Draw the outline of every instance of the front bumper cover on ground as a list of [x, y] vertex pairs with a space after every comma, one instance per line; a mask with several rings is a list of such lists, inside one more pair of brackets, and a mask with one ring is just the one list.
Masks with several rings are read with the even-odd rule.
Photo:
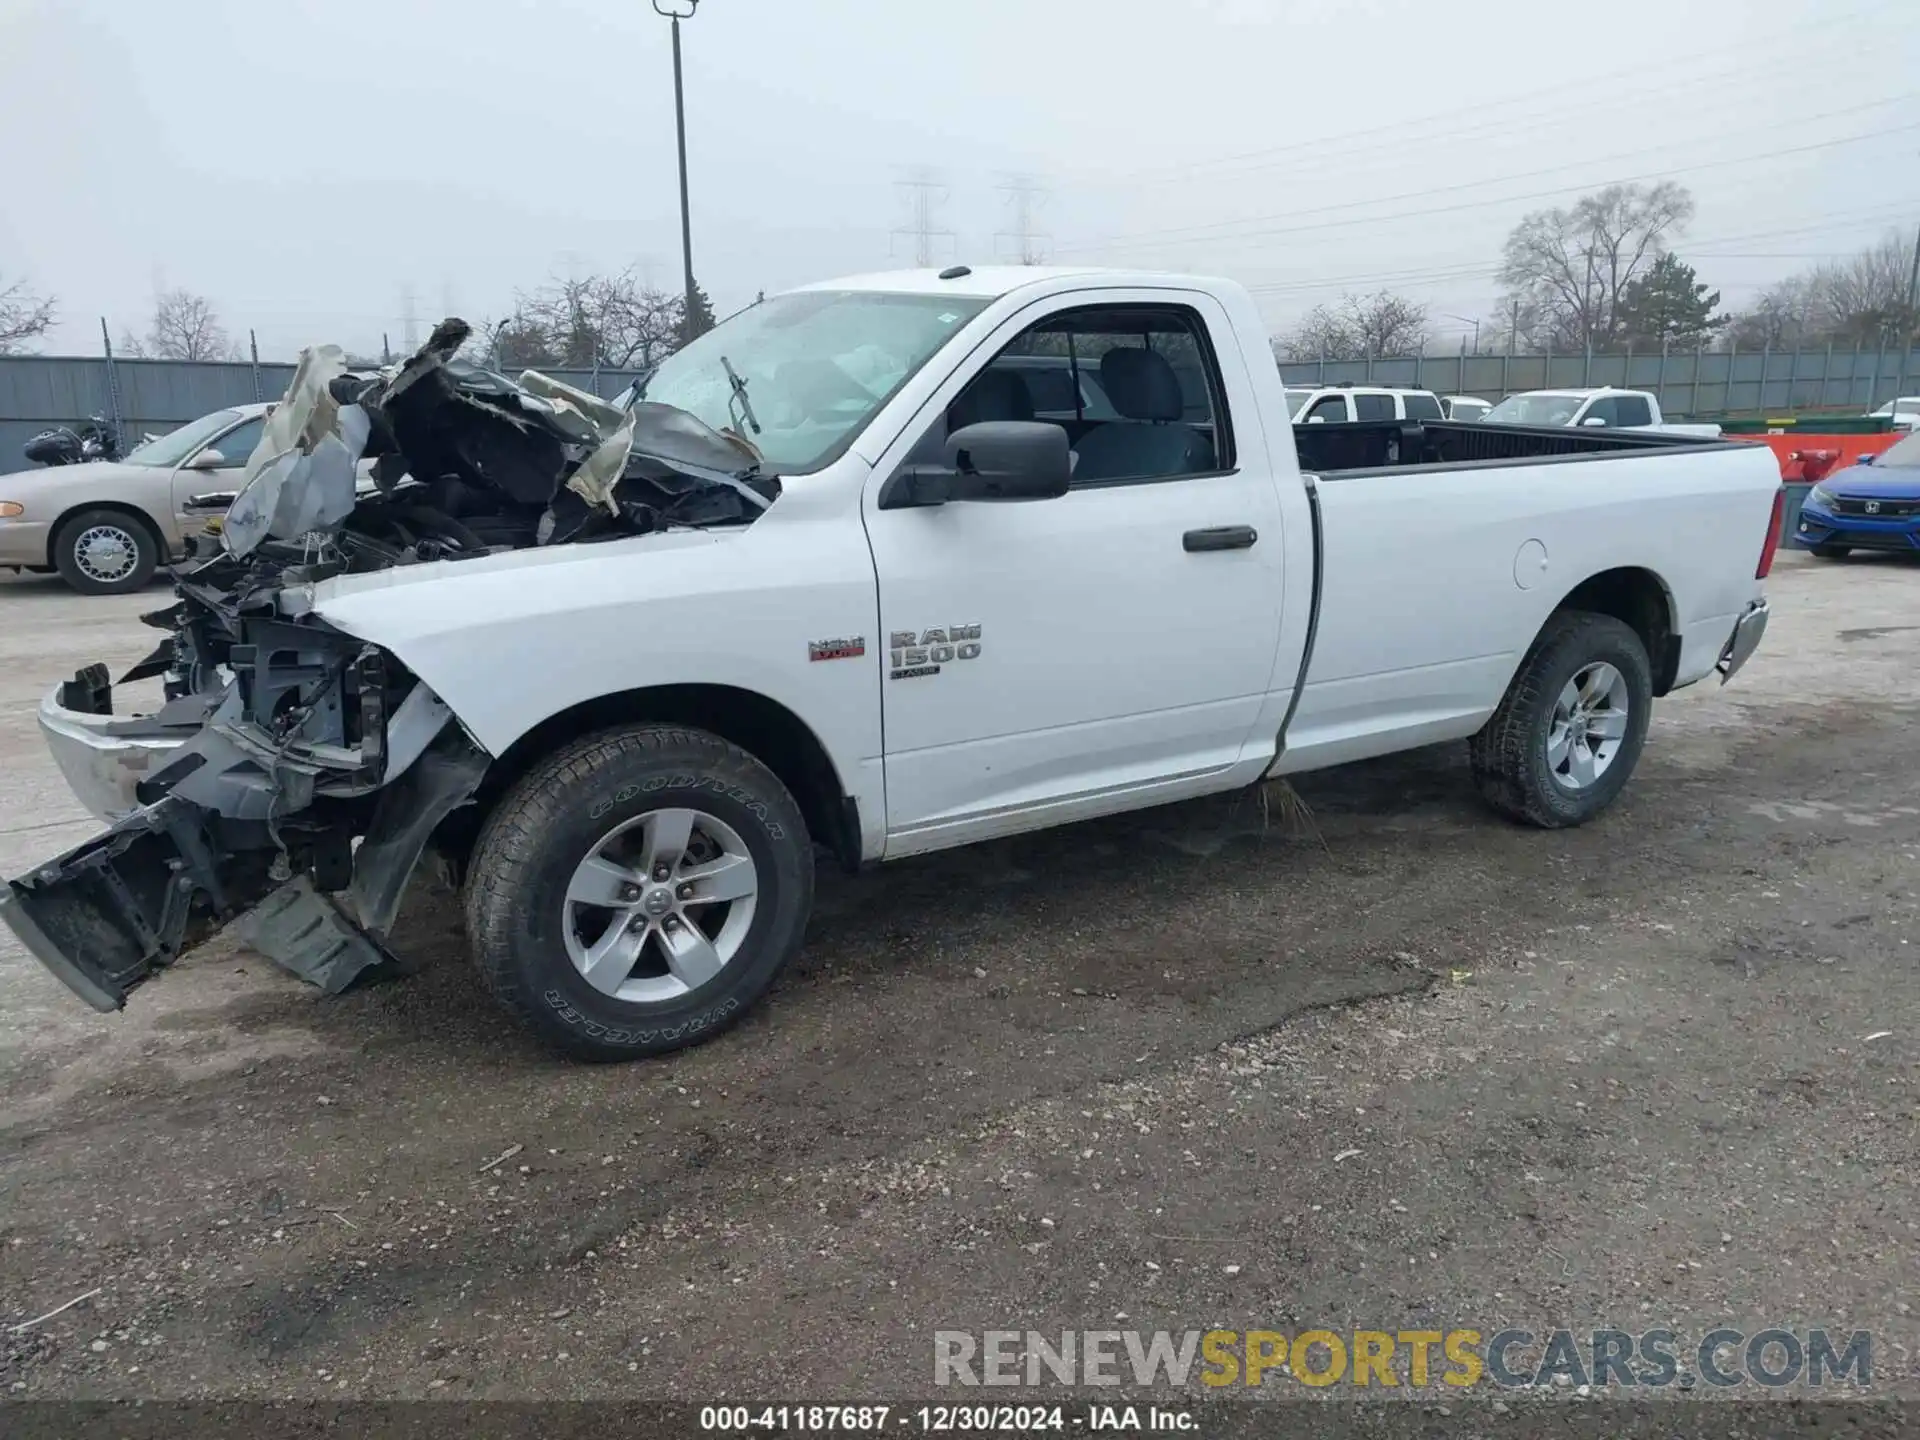
[[[490, 762], [427, 687], [417, 684], [380, 724], [378, 741], [358, 749], [290, 744], [236, 717], [237, 692], [172, 702], [153, 717], [125, 720], [75, 709], [63, 700], [94, 678], [85, 670], [42, 702], [40, 720], [58, 764], [87, 806], [110, 821], [107, 831], [8, 883], [0, 897], [0, 919], [54, 975], [97, 1011], [121, 1009], [130, 991], [230, 922], [260, 954], [331, 993], [390, 958], [384, 945], [407, 884], [438, 824], [472, 797]], [[379, 796], [351, 794], [371, 783]]]

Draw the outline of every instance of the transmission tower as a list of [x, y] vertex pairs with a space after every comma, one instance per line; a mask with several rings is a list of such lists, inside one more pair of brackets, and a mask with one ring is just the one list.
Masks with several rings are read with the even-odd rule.
[[414, 289], [410, 283], [402, 287], [400, 296], [405, 348], [410, 355], [418, 348], [418, 325]]
[[948, 189], [929, 172], [923, 171], [895, 183], [908, 207], [908, 223], [893, 230], [891, 234], [895, 244], [905, 236], [913, 240], [915, 265], [925, 268], [933, 264], [938, 241], [953, 241], [954, 232], [937, 224], [939, 209], [948, 197]]
[[995, 233], [996, 249], [1008, 248], [1020, 265], [1039, 265], [1044, 259], [1044, 241], [1049, 237], [1037, 228], [1036, 217], [1048, 197], [1048, 190], [1031, 175], [1014, 175], [998, 186], [1009, 208], [1009, 228]]

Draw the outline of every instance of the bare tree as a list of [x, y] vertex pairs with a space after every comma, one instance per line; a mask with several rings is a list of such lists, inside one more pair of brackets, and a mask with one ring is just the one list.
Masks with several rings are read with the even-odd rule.
[[1342, 314], [1351, 335], [1360, 348], [1362, 357], [1401, 356], [1415, 355], [1424, 351], [1429, 337], [1428, 306], [1384, 290], [1364, 297], [1347, 296], [1342, 304]]
[[232, 353], [229, 339], [208, 298], [176, 288], [158, 295], [147, 341], [149, 350], [156, 358], [195, 361], [225, 359]]
[[1733, 318], [1728, 339], [1742, 349], [1835, 344], [1845, 346], [1881, 345], [1920, 338], [1920, 308], [1912, 304], [1913, 240], [1892, 231], [1876, 243], [1843, 260], [1815, 267], [1782, 280], [1761, 293], [1749, 309]]
[[1318, 305], [1305, 314], [1295, 328], [1276, 342], [1286, 358], [1297, 361], [1324, 359], [1348, 360], [1417, 354], [1425, 348], [1429, 335], [1427, 306], [1385, 290], [1366, 296], [1346, 295], [1336, 306]]
[[1912, 242], [1891, 232], [1878, 243], [1843, 261], [1817, 268], [1808, 279], [1813, 292], [1813, 310], [1824, 338], [1836, 343], [1873, 344], [1913, 337], [1920, 323], [1909, 294], [1914, 254]]
[[1748, 310], [1734, 313], [1725, 333], [1725, 342], [1740, 349], [1794, 348], [1815, 341], [1815, 289], [1808, 276], [1795, 276], [1779, 282], [1762, 291]]
[[1668, 236], [1683, 232], [1695, 209], [1690, 192], [1670, 181], [1648, 187], [1632, 184], [1611, 186], [1580, 199], [1571, 208], [1537, 211], [1523, 218], [1506, 240], [1499, 278], [1509, 291], [1509, 301], [1517, 299], [1539, 316], [1531, 340], [1565, 349], [1606, 347], [1618, 337], [1620, 299], [1629, 284], [1666, 252]]
[[494, 350], [499, 365], [650, 366], [679, 346], [685, 301], [642, 283], [630, 269], [613, 274], [553, 280], [536, 291], [518, 293], [514, 312], [496, 331]]
[[37, 295], [20, 280], [7, 283], [0, 279], [0, 354], [17, 353], [52, 327], [56, 312], [54, 299]]
[[1340, 316], [1329, 305], [1319, 304], [1308, 311], [1293, 329], [1277, 339], [1277, 346], [1285, 358], [1297, 361], [1349, 358], [1350, 337]]

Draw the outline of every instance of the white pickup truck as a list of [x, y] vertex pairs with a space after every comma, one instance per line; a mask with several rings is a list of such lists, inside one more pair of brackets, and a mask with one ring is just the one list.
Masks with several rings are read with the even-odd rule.
[[1713, 439], [1722, 434], [1719, 424], [1667, 422], [1663, 416], [1657, 396], [1649, 391], [1599, 387], [1581, 389], [1528, 391], [1508, 396], [1481, 417], [1486, 423], [1538, 426], [1568, 426], [1646, 430]]
[[[355, 378], [310, 350], [208, 557], [183, 566], [161, 649], [130, 676], [165, 675], [168, 704], [150, 716], [115, 716], [105, 668], [87, 666], [48, 697], [40, 719], [63, 771], [109, 829], [10, 883], [0, 915], [54, 974], [103, 1011], [222, 925], [329, 991], [391, 961], [385, 941], [409, 877], [429, 853], [463, 886], [472, 954], [494, 994], [545, 1039], [575, 1057], [621, 1059], [699, 1042], [747, 1013], [802, 944], [818, 849], [850, 869], [1439, 742], [1468, 741], [1475, 784], [1499, 814], [1548, 828], [1585, 822], [1616, 798], [1639, 759], [1654, 697], [1739, 668], [1760, 641], [1782, 506], [1777, 465], [1765, 448], [1641, 435], [1399, 421], [1294, 427], [1256, 306], [1237, 284], [1153, 273], [957, 268], [841, 280], [764, 300], [665, 360], [625, 411], [531, 375], [516, 383], [450, 359], [466, 329], [450, 321], [400, 371]], [[351, 466], [366, 450], [380, 491], [354, 496]]]

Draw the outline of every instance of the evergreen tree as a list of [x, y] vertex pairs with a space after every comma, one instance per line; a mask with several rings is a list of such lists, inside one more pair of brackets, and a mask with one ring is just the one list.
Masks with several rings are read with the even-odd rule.
[[1722, 295], [1698, 280], [1694, 268], [1670, 253], [1662, 255], [1645, 273], [1629, 282], [1622, 290], [1614, 319], [1614, 332], [1637, 348], [1690, 347], [1706, 342], [1728, 323], [1729, 317], [1716, 315]]
[[693, 292], [693, 307], [684, 329], [684, 340], [691, 340], [713, 328], [716, 322], [709, 298], [703, 288], [696, 283]]

